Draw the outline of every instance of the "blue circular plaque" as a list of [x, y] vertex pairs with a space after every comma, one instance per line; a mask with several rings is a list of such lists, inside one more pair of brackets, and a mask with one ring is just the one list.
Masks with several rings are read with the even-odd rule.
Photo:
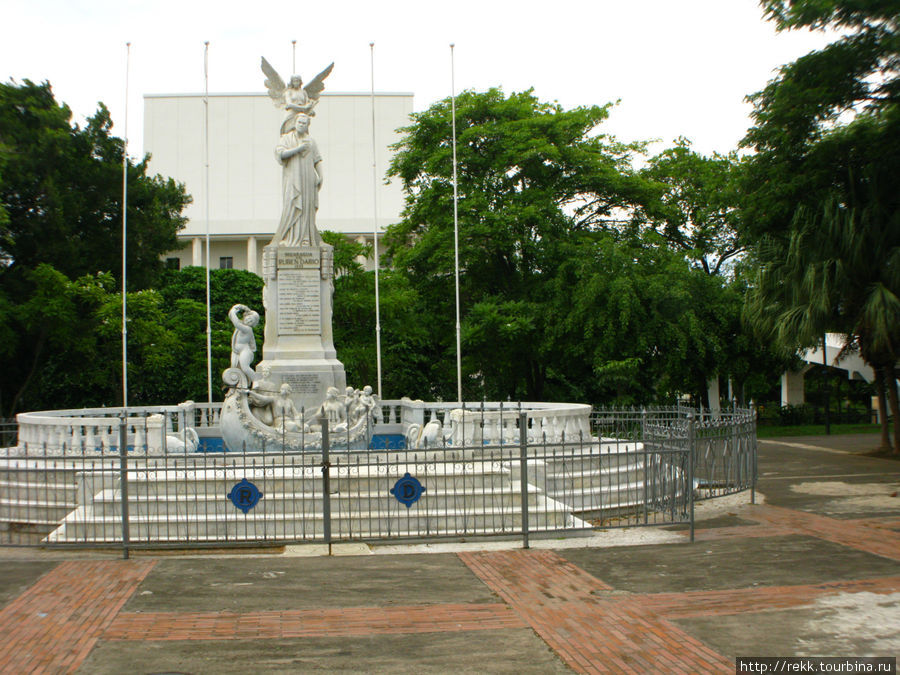
[[227, 497], [239, 509], [245, 514], [255, 507], [263, 495], [253, 483], [243, 478], [241, 481], [233, 486]]
[[425, 489], [418, 480], [407, 472], [403, 477], [398, 480], [390, 491], [400, 503], [404, 504], [408, 508], [420, 498]]

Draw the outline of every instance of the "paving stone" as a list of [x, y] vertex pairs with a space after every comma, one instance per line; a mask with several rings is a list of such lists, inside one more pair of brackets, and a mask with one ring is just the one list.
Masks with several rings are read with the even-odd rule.
[[81, 672], [97, 675], [119, 675], [133, 670], [133, 664], [139, 663], [145, 673], [252, 673], [292, 674], [304, 672], [401, 673], [519, 673], [550, 674], [571, 672], [553, 652], [529, 628], [488, 631], [387, 635], [375, 635], [368, 637], [328, 637], [258, 641], [234, 639], [198, 642], [108, 641], [101, 642], [82, 667]]
[[141, 592], [130, 599], [125, 611], [224, 611], [228, 610], [257, 611], [418, 604], [499, 602], [454, 554], [399, 555], [390, 559], [375, 556], [302, 558], [241, 558], [163, 559], [141, 586]]
[[55, 567], [57, 563], [44, 561], [0, 561], [0, 607], [4, 606], [11, 600], [19, 595], [38, 580], [44, 574]]
[[611, 548], [605, 549], [568, 549], [559, 551], [560, 555], [589, 573], [609, 583], [614, 589], [638, 593], [691, 591], [817, 583], [837, 580], [900, 574], [900, 564], [853, 548], [807, 536], [791, 535], [771, 538], [729, 539], [674, 546], [666, 545]]

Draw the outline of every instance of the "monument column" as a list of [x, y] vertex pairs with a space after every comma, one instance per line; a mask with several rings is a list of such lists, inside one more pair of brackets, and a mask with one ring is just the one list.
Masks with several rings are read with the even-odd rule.
[[257, 245], [256, 238], [252, 235], [247, 238], [247, 271], [257, 273]]
[[266, 314], [262, 362], [256, 367], [259, 372], [268, 372], [267, 381], [276, 388], [285, 383], [290, 383], [294, 404], [311, 412], [321, 404], [329, 387], [336, 387], [342, 394], [346, 386], [346, 376], [343, 365], [336, 357], [332, 330], [333, 248], [326, 244], [315, 246], [286, 246], [270, 244], [263, 249], [264, 303]]
[[200, 237], [194, 237], [192, 240], [192, 266], [203, 266], [203, 260], [202, 241]]
[[319, 191], [323, 180], [323, 160], [309, 130], [324, 80], [331, 71], [333, 63], [304, 87], [300, 76], [293, 76], [286, 85], [264, 58], [262, 65], [270, 95], [285, 111], [274, 153], [282, 169], [282, 213], [272, 241], [263, 249], [264, 306], [266, 313], [262, 362], [258, 366], [258, 372], [265, 373], [265, 386], [278, 390], [285, 383], [291, 386], [290, 396], [297, 407], [302, 406], [311, 413], [323, 403], [329, 388], [336, 387], [343, 396], [346, 385], [344, 366], [336, 359], [332, 330], [333, 248], [322, 241], [316, 226]]

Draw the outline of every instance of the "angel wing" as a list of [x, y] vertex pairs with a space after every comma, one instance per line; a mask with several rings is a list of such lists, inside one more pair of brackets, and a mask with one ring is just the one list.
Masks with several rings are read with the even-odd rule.
[[333, 62], [304, 87], [304, 91], [306, 92], [310, 99], [316, 100], [324, 89], [324, 80], [329, 76], [333, 69], [334, 64]]
[[286, 87], [284, 82], [277, 72], [263, 56], [261, 59], [261, 68], [264, 74], [267, 78], [264, 83], [268, 91], [268, 95], [279, 105], [284, 105], [284, 91]]

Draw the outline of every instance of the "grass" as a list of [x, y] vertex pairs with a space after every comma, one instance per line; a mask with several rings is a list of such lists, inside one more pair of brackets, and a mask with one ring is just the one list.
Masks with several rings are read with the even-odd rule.
[[[757, 425], [757, 437], [762, 438], [790, 436], [806, 436], [825, 435], [825, 424], [817, 425], [778, 426], [762, 425]], [[831, 435], [854, 434], [875, 434], [880, 432], [880, 426], [869, 424], [831, 424], [830, 429]]]

